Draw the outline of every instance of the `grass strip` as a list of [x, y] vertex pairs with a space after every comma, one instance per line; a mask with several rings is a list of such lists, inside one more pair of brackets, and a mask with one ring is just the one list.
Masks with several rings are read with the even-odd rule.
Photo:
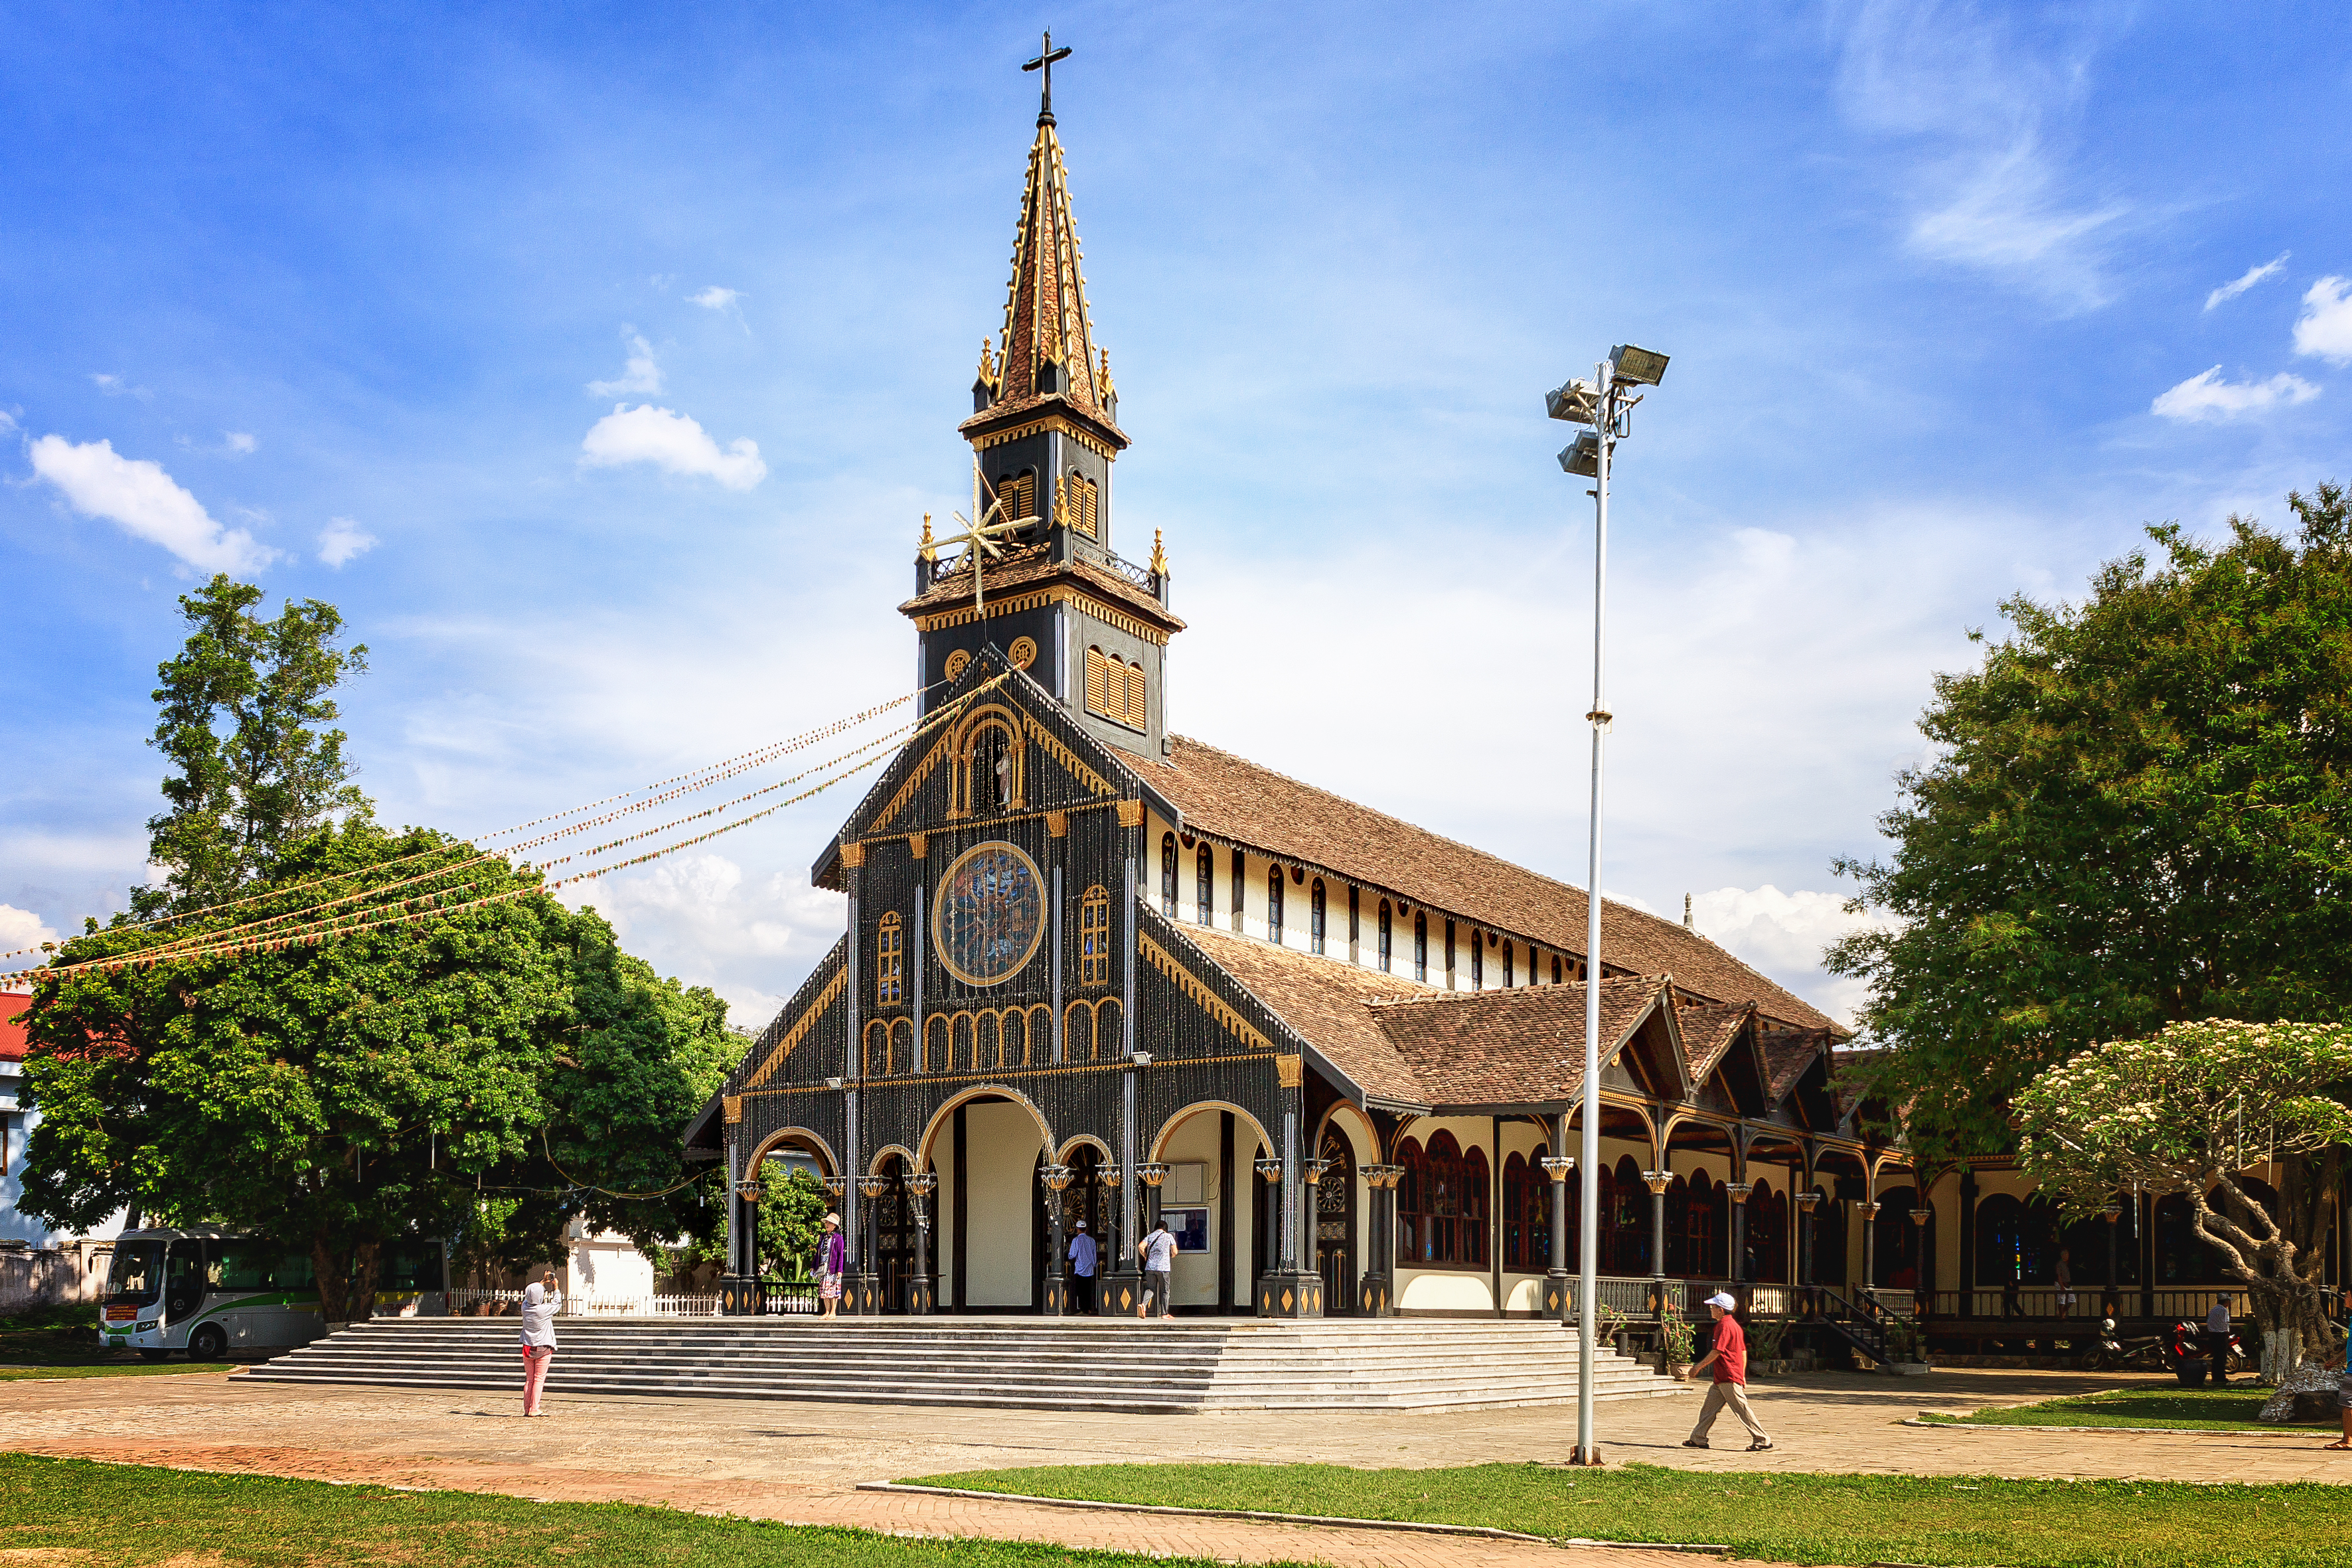
[[90, 1363], [87, 1364], [56, 1363], [20, 1365], [0, 1364], [0, 1382], [96, 1377], [156, 1375], [182, 1375], [205, 1373], [222, 1373], [236, 1370], [236, 1363], [180, 1362], [148, 1363], [141, 1361]]
[[1961, 1417], [1924, 1413], [1922, 1417], [1934, 1423], [1974, 1426], [2050, 1426], [2326, 1432], [2338, 1425], [2333, 1417], [2323, 1423], [2263, 1423], [2256, 1416], [2274, 1390], [2265, 1387], [2197, 1389], [2179, 1385], [2160, 1388], [2139, 1387], [2060, 1397], [2022, 1405], [1979, 1410]]
[[96, 1331], [93, 1306], [45, 1307], [30, 1313], [0, 1319], [0, 1382], [67, 1377], [166, 1374], [234, 1370], [234, 1363], [170, 1360], [151, 1363], [136, 1352], [107, 1348]]
[[132, 1567], [173, 1562], [274, 1568], [348, 1568], [356, 1563], [398, 1563], [406, 1568], [1162, 1568], [1170, 1563], [1209, 1568], [1204, 1560], [1153, 1558], [1021, 1542], [911, 1540], [845, 1529], [782, 1525], [632, 1504], [540, 1502], [494, 1494], [423, 1491], [0, 1454], [0, 1560]]
[[2320, 1483], [2263, 1485], [1695, 1471], [1637, 1464], [1597, 1471], [1532, 1464], [1370, 1470], [1327, 1465], [1155, 1465], [1034, 1468], [905, 1478], [908, 1483], [1054, 1498], [1490, 1526], [1561, 1540], [1722, 1542], [1740, 1556], [1805, 1564], [1907, 1563], [1946, 1568], [2305, 1568], [2342, 1563], [2352, 1522], [2352, 1489]]

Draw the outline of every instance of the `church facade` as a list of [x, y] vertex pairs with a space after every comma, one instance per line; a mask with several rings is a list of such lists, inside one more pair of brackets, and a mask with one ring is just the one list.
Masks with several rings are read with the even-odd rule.
[[[1602, 986], [1602, 1304], [1654, 1310], [1666, 1279], [1844, 1283], [1880, 1242], [1878, 1194], [1909, 1180], [1904, 1152], [1866, 1132], [1834, 1074], [1843, 1036], [1828, 1018], [1683, 924], [1608, 904], [1599, 971], [1586, 963], [1582, 891], [1174, 733], [1166, 704], [1168, 650], [1184, 627], [1160, 540], [1139, 565], [1116, 551], [1113, 467], [1127, 445], [1107, 354], [1093, 336], [1060, 142], [1048, 109], [1030, 150], [1004, 321], [983, 349], [967, 421], [983, 535], [950, 557], [925, 528], [909, 600], [924, 693], [921, 728], [843, 824], [812, 875], [846, 896], [846, 930], [688, 1131], [689, 1154], [724, 1164], [742, 1239], [761, 1161], [782, 1153], [814, 1162], [836, 1194], [855, 1258], [846, 1308], [857, 1312], [1135, 1310], [1135, 1239], [1158, 1217], [1180, 1237], [1173, 1288], [1179, 1310], [1274, 1315], [1560, 1313], [1581, 1239], [1560, 1184], [1580, 1137], [1585, 985]], [[1103, 1277], [1088, 1290], [1068, 1275], [1066, 1244], [1081, 1221], [1103, 1246]], [[761, 1310], [756, 1261], [740, 1242], [723, 1286], [730, 1310]]]

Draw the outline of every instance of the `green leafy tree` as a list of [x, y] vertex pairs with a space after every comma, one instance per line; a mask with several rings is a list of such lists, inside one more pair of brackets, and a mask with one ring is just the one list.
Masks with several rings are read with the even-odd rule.
[[[86, 1225], [127, 1204], [166, 1223], [218, 1221], [309, 1246], [331, 1321], [367, 1310], [378, 1250], [396, 1237], [467, 1235], [497, 1253], [549, 1256], [572, 1214], [645, 1240], [691, 1229], [702, 1215], [686, 1182], [677, 1133], [721, 1078], [728, 1057], [722, 1003], [706, 991], [686, 991], [621, 952], [608, 925], [591, 910], [571, 911], [537, 889], [537, 877], [420, 828], [394, 837], [364, 818], [320, 829], [277, 856], [277, 878], [238, 920], [315, 908], [320, 897], [404, 881], [396, 896], [437, 913], [309, 945], [211, 954], [146, 967], [84, 971], [37, 984], [29, 1015], [28, 1079], [45, 1113], [31, 1140], [24, 1206], [59, 1224]], [[224, 924], [217, 917], [159, 929], [120, 925], [65, 943], [58, 963], [137, 953]], [[456, 906], [508, 892], [520, 895], [470, 909]]]
[[2208, 548], [2169, 524], [2148, 531], [2156, 547], [2107, 564], [2078, 606], [2013, 598], [2002, 605], [2015, 635], [1988, 647], [1980, 668], [1940, 677], [1921, 725], [1937, 755], [1898, 779], [1902, 802], [1880, 822], [1894, 848], [1884, 862], [1842, 862], [1866, 904], [1897, 916], [1895, 929], [1857, 933], [1831, 949], [1829, 967], [1870, 984], [1861, 1026], [1878, 1046], [1871, 1084], [1900, 1112], [1916, 1156], [1933, 1166], [2010, 1150], [2011, 1101], [2030, 1081], [2098, 1041], [2147, 1037], [2171, 1023], [2204, 1018], [2352, 1020], [2352, 511], [2339, 485], [2289, 498], [2300, 527], [2291, 538], [2233, 517], [2226, 542]]
[[258, 587], [219, 575], [179, 602], [190, 631], [179, 656], [159, 667], [159, 720], [151, 742], [173, 765], [162, 789], [170, 808], [150, 821], [151, 861], [167, 869], [164, 887], [142, 890], [136, 906], [142, 915], [218, 903], [269, 873], [272, 858], [337, 815], [365, 816], [370, 805], [351, 780], [332, 692], [347, 677], [366, 668], [366, 648], [339, 646], [342, 617], [334, 606], [312, 599], [286, 605], [275, 619], [262, 620], [253, 612], [264, 596]]
[[[2185, 1195], [2200, 1235], [2223, 1256], [2228, 1271], [2245, 1285], [2250, 1307], [2266, 1334], [2265, 1371], [2284, 1374], [2300, 1353], [2326, 1354], [2333, 1346], [2326, 1310], [2324, 1194], [2338, 1185], [2344, 1146], [2352, 1143], [2352, 1115], [2340, 1098], [2352, 1082], [2352, 1026], [2204, 1020], [2170, 1024], [2148, 1039], [2102, 1044], [2042, 1074], [2016, 1097], [2021, 1153], [2026, 1171], [2070, 1213], [2087, 1215], [2127, 1186]], [[2276, 1215], [2241, 1181], [2245, 1172], [2287, 1161], [2309, 1179], [2283, 1192]]]
[[[810, 1271], [824, 1213], [833, 1212], [833, 1203], [819, 1179], [806, 1171], [787, 1168], [781, 1160], [761, 1161], [755, 1247], [762, 1274], [804, 1279]], [[728, 1255], [730, 1231], [725, 1214], [723, 1181], [714, 1178], [706, 1192], [715, 1221], [685, 1258], [688, 1265], [723, 1264]]]

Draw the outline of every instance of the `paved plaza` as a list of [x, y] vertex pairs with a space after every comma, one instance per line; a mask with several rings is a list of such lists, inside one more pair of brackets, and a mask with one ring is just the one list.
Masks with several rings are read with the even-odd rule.
[[[1157, 1551], [1241, 1562], [1299, 1561], [1356, 1565], [1558, 1563], [1559, 1549], [1507, 1542], [1215, 1520], [1156, 1519], [1144, 1530], [1134, 1516], [856, 1490], [857, 1482], [1018, 1466], [1129, 1462], [1326, 1462], [1369, 1468], [1564, 1460], [1575, 1439], [1572, 1406], [1448, 1413], [1248, 1412], [1187, 1416], [979, 1412], [777, 1401], [563, 1397], [559, 1358], [551, 1403], [556, 1418], [524, 1424], [517, 1396], [263, 1384], [219, 1373], [0, 1384], [0, 1446], [34, 1453], [341, 1481], [494, 1491], [541, 1500], [626, 1500], [785, 1521], [929, 1534], [969, 1534], [1129, 1550], [1147, 1539]], [[1756, 1384], [1755, 1405], [1780, 1447], [1771, 1454], [1748, 1455], [1735, 1424], [1717, 1426], [1718, 1448], [1682, 1448], [1698, 1396], [1603, 1405], [1597, 1415], [1607, 1458], [1693, 1468], [2262, 1481], [2352, 1481], [2352, 1458], [2321, 1451], [2315, 1432], [2152, 1435], [2001, 1429], [1949, 1431], [1903, 1425], [1923, 1409], [1957, 1412], [2117, 1385], [2115, 1374], [1970, 1369], [1911, 1379], [1834, 1373]], [[1628, 1568], [1691, 1559], [1623, 1549], [1578, 1549], [1588, 1568]]]

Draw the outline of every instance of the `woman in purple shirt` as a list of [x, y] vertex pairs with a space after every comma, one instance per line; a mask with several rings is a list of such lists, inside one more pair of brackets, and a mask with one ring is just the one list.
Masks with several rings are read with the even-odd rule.
[[824, 1229], [817, 1253], [823, 1315], [829, 1318], [836, 1315], [842, 1296], [847, 1259], [846, 1239], [841, 1233], [838, 1215], [828, 1213], [822, 1222]]

